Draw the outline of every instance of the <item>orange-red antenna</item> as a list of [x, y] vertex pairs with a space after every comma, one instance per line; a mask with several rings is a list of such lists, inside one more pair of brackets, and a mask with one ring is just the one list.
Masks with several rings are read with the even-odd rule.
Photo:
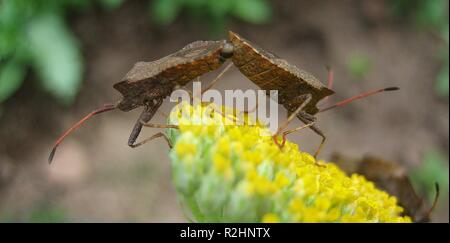
[[319, 112], [323, 112], [337, 107], [345, 105], [353, 101], [367, 97], [381, 92], [388, 91], [392, 91], [399, 90], [399, 88], [397, 87], [390, 87], [386, 88], [368, 91], [363, 93], [349, 98], [339, 102], [335, 104], [330, 106], [323, 109], [320, 109]]
[[51, 163], [55, 154], [56, 150], [59, 145], [64, 139], [66, 137], [79, 127], [87, 120], [93, 116], [101, 113], [113, 110], [117, 107], [113, 104], [105, 104], [104, 107], [98, 109], [93, 111], [84, 117], [75, 124], [61, 135], [57, 140], [55, 143], [51, 152], [48, 159], [48, 162]]
[[[327, 88], [331, 90], [333, 86], [334, 80], [334, 73], [330, 66], [327, 65], [326, 68], [328, 73], [327, 82]], [[326, 102], [329, 98], [331, 96], [329, 96], [325, 97], [322, 101], [322, 102]]]
[[327, 83], [327, 87], [328, 89], [332, 89], [334, 81], [334, 73], [331, 67], [330, 66], [326, 66], [326, 67], [328, 74]]

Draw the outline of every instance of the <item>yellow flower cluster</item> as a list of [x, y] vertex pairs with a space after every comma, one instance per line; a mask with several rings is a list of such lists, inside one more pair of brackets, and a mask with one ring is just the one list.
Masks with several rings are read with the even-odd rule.
[[[187, 208], [194, 220], [198, 222], [412, 222], [408, 216], [401, 216], [403, 209], [397, 205], [396, 198], [376, 188], [373, 183], [368, 181], [362, 176], [355, 174], [348, 176], [334, 164], [318, 161], [324, 166], [318, 166], [315, 160], [310, 154], [299, 151], [298, 146], [287, 141], [284, 147], [280, 150], [271, 137], [260, 135], [269, 131], [262, 125], [224, 125], [225, 119], [237, 119], [235, 114], [224, 118], [226, 107], [214, 112], [205, 112], [207, 105], [192, 106], [188, 104], [181, 104], [175, 108], [168, 123], [179, 125], [179, 129], [169, 129], [167, 132], [174, 147], [171, 153], [174, 183], [182, 205]], [[187, 111], [192, 115], [186, 118], [180, 115], [182, 111]]]

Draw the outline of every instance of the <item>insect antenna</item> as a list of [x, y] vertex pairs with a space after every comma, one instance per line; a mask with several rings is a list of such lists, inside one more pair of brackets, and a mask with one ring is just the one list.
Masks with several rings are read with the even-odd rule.
[[386, 88], [368, 91], [352, 97], [346, 99], [335, 104], [319, 110], [319, 112], [323, 112], [337, 107], [345, 105], [353, 101], [360, 99], [379, 93], [387, 91], [392, 91], [399, 90], [399, 88], [397, 87], [390, 87]]
[[439, 184], [437, 183], [435, 183], [435, 188], [436, 192], [432, 205], [428, 210], [426, 214], [425, 213], [426, 217], [424, 218], [429, 218], [431, 214], [434, 210], [436, 206], [440, 195], [440, 191]]
[[67, 130], [57, 139], [52, 149], [48, 159], [49, 164], [51, 163], [55, 154], [56, 150], [59, 145], [64, 139], [66, 137], [69, 135], [79, 127], [86, 121], [93, 116], [98, 114], [116, 109], [117, 106], [114, 104], [106, 104], [101, 108], [97, 109], [93, 111], [84, 117]]
[[[327, 88], [331, 90], [333, 86], [334, 80], [334, 73], [331, 67], [327, 65], [326, 68], [328, 73], [327, 82]], [[325, 97], [322, 101], [322, 102], [326, 102], [329, 98], [331, 96], [329, 96]]]

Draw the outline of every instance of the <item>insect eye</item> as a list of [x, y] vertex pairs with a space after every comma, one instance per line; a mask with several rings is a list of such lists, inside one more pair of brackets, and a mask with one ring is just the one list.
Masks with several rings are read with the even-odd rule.
[[233, 45], [229, 43], [225, 43], [221, 51], [221, 56], [225, 58], [230, 58], [233, 54], [234, 50], [234, 46]]

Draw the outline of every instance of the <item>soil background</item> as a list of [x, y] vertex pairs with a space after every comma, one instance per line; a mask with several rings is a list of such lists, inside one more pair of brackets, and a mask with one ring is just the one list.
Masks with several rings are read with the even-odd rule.
[[[107, 102], [119, 100], [121, 95], [112, 88], [137, 61], [152, 61], [175, 51], [194, 40], [209, 40], [207, 24], [187, 19], [183, 15], [171, 26], [162, 28], [150, 23], [147, 1], [127, 1], [118, 10], [110, 12], [98, 11], [70, 16], [70, 25], [80, 40], [85, 60], [85, 80], [75, 103], [69, 107], [60, 106], [51, 96], [40, 90], [34, 74], [29, 72], [23, 88], [2, 106], [0, 122], [0, 215], [20, 221], [28, 218], [30, 214], [46, 210], [63, 216], [67, 221], [173, 222], [185, 222], [172, 185], [167, 145], [161, 139], [135, 149], [129, 148], [126, 144], [130, 131], [142, 109], [137, 109], [127, 113], [117, 111], [98, 116], [82, 127], [61, 145], [51, 167], [47, 163], [47, 157], [54, 140], [63, 131], [85, 114]], [[426, 152], [435, 149], [443, 151], [448, 161], [449, 131], [449, 101], [435, 96], [434, 82], [442, 64], [435, 56], [442, 44], [438, 39], [426, 32], [417, 31], [414, 27], [367, 6], [367, 1], [340, 0], [316, 1], [270, 1], [274, 8], [274, 17], [268, 25], [253, 25], [233, 20], [229, 28], [262, 47], [284, 58], [296, 66], [309, 72], [326, 83], [326, 65], [332, 66], [335, 74], [335, 94], [329, 101], [337, 101], [372, 88], [399, 86], [400, 92], [382, 94], [319, 115], [319, 126], [329, 137], [320, 158], [326, 159], [336, 151], [355, 158], [368, 154], [395, 161], [409, 170], [420, 165]], [[371, 57], [372, 69], [363, 80], [355, 81], [346, 68], [347, 59], [355, 52]], [[218, 89], [258, 89], [233, 67], [217, 85]], [[312, 131], [303, 131], [288, 137], [302, 149], [312, 153], [321, 140]], [[439, 206], [433, 214], [433, 222], [448, 222], [448, 198], [447, 203]], [[167, 99], [160, 110], [167, 113], [173, 105]], [[141, 138], [154, 134], [159, 129], [144, 129]], [[219, 70], [200, 78], [207, 84]], [[153, 123], [164, 123], [164, 117], [156, 114]], [[280, 117], [286, 116], [285, 109], [280, 109]], [[290, 126], [297, 126], [301, 122], [295, 121]]]

